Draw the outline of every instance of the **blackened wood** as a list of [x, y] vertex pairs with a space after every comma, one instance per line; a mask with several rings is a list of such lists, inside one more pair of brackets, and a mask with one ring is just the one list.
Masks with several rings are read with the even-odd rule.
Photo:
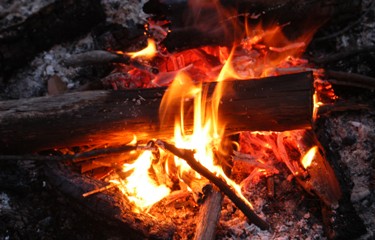
[[171, 144], [161, 140], [156, 140], [156, 144], [160, 147], [164, 149], [187, 162], [191, 168], [201, 175], [209, 180], [219, 188], [221, 192], [227, 196], [244, 214], [248, 219], [249, 221], [259, 227], [260, 229], [265, 230], [269, 229], [269, 224], [258, 216], [251, 208], [251, 206], [242, 198], [238, 195], [232, 187], [225, 182], [222, 178], [217, 176], [206, 168], [199, 162], [195, 159], [194, 155], [194, 151], [186, 149], [180, 149]]
[[6, 28], [0, 31], [0, 75], [6, 78], [10, 76], [16, 69], [21, 67], [42, 51], [48, 49], [56, 44], [71, 40], [84, 35], [91, 31], [91, 29], [99, 23], [105, 20], [105, 15], [100, 0], [96, 0], [92, 1], [88, 0], [56, 0], [51, 3], [32, 15], [23, 22], [19, 24]]
[[196, 220], [197, 228], [194, 236], [194, 240], [214, 240], [216, 235], [216, 229], [218, 222], [220, 218], [220, 214], [222, 205], [223, 197], [222, 193], [217, 190], [213, 188], [206, 198], [203, 204], [201, 205], [198, 216]]
[[[118, 146], [132, 141], [134, 133], [141, 140], [147, 141], [153, 138], [163, 138], [172, 136], [174, 128], [174, 118], [166, 119], [161, 127], [159, 119], [159, 106], [166, 88], [155, 88], [151, 89], [140, 89], [121, 91], [98, 91], [67, 93], [59, 96], [14, 100], [0, 102], [0, 152], [10, 154], [73, 146], [113, 144]], [[279, 131], [295, 129], [311, 128], [313, 105], [313, 78], [310, 72], [243, 81], [223, 81], [225, 92], [219, 107], [219, 118], [226, 126], [227, 133], [231, 133], [244, 130], [273, 131]], [[193, 99], [185, 103], [188, 114], [185, 119], [186, 127], [191, 129], [193, 117]], [[212, 92], [217, 83], [208, 83], [204, 86], [209, 88], [208, 93]], [[172, 113], [179, 115], [180, 110], [170, 106]]]
[[[292, 38], [300, 35], [304, 33], [313, 31], [318, 25], [322, 25], [327, 19], [332, 18], [337, 19], [347, 15], [354, 16], [360, 12], [361, 6], [361, 1], [349, 0], [351, 1], [337, 0], [328, 1], [320, 0], [311, 1], [307, 0], [300, 1], [290, 0], [265, 1], [259, 0], [231, 0], [209, 1], [167, 0], [151, 0], [143, 6], [145, 12], [160, 18], [166, 18], [171, 21], [170, 28], [171, 31], [163, 43], [169, 51], [181, 50], [185, 49], [214, 44], [219, 45], [231, 45], [233, 41], [245, 33], [237, 28], [240, 26], [243, 27], [243, 20], [245, 15], [251, 23], [257, 24], [260, 22], [265, 25], [277, 23], [281, 25], [288, 24], [284, 29], [287, 34]], [[260, 18], [254, 19], [258, 13]], [[221, 3], [221, 9], [217, 6]]]
[[371, 90], [375, 89], [375, 78], [355, 73], [342, 72], [329, 70], [330, 71], [325, 71], [325, 73], [329, 80], [328, 81], [333, 84], [336, 85], [340, 85], [344, 86], [353, 87], [365, 88]]

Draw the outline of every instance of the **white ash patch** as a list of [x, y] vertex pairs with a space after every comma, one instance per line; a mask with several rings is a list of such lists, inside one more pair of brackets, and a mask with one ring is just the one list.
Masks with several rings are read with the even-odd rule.
[[[363, 18], [358, 23], [356, 18], [349, 24], [354, 24], [350, 32], [349, 30], [342, 35], [336, 37], [336, 43], [337, 41], [336, 47], [338, 51], [343, 49], [350, 48], [374, 45], [375, 41], [375, 24], [371, 18], [375, 11], [374, 5], [372, 0], [362, 0], [362, 12], [359, 18]], [[357, 32], [354, 38], [353, 33], [354, 31]]]
[[28, 17], [33, 14], [37, 12], [42, 8], [51, 3], [55, 2], [55, 0], [0, 0], [0, 30], [5, 28], [19, 23], [23, 21]]
[[57, 76], [67, 85], [68, 89], [73, 89], [79, 86], [79, 83], [75, 79], [80, 76], [80, 71], [82, 68], [78, 67], [74, 68], [72, 67], [68, 67], [63, 64], [63, 60], [70, 57], [71, 55], [91, 50], [94, 48], [94, 43], [91, 35], [88, 35], [78, 41], [62, 45], [57, 45], [48, 51], [44, 52], [40, 54], [24, 68], [20, 69], [10, 81], [5, 90], [3, 98], [10, 99], [27, 98], [46, 95], [47, 93], [47, 81], [52, 77]]
[[370, 114], [362, 113], [354, 113], [336, 117], [332, 117], [327, 120], [326, 128], [330, 129], [330, 134], [332, 137], [333, 144], [339, 146], [339, 161], [343, 163], [348, 169], [349, 173], [348, 175], [353, 183], [353, 188], [351, 194], [351, 200], [357, 212], [364, 222], [370, 235], [362, 238], [365, 239], [370, 239], [374, 236], [375, 224], [375, 201], [374, 203], [375, 194], [371, 182], [374, 181], [375, 149], [375, 130], [373, 126], [375, 125], [375, 120]]
[[146, 23], [146, 18], [149, 16], [142, 11], [143, 5], [149, 0], [132, 0], [128, 1], [116, 0], [102, 0], [101, 3], [104, 7], [107, 18], [106, 17], [107, 22], [116, 23], [121, 25], [127, 27], [131, 24], [142, 24]]
[[0, 193], [0, 213], [8, 210], [11, 210], [10, 204], [10, 200], [9, 196], [5, 193], [1, 192], [3, 193]]

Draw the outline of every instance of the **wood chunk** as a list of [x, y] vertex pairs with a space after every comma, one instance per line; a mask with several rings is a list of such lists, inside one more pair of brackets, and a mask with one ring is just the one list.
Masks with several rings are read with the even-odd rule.
[[[65, 147], [89, 145], [102, 145], [106, 144], [119, 145], [130, 142], [135, 134], [138, 139], [147, 141], [153, 138], [163, 138], [172, 136], [174, 129], [174, 119], [165, 119], [162, 126], [159, 119], [159, 106], [162, 98], [167, 88], [153, 88], [151, 89], [139, 89], [120, 91], [93, 91], [69, 93], [52, 97], [43, 97], [5, 101], [0, 102], [0, 152], [16, 154], [26, 152]], [[224, 95], [221, 100], [219, 108], [219, 119], [226, 124], [227, 134], [245, 130], [272, 131], [281, 131], [295, 129], [311, 128], [313, 107], [313, 77], [310, 71], [302, 73], [242, 81], [227, 81], [223, 82]], [[184, 103], [186, 107], [186, 112], [185, 127], [191, 128], [193, 121], [193, 100], [189, 100]], [[204, 84], [210, 97], [217, 83], [212, 82]], [[175, 114], [179, 114], [179, 110], [170, 105], [169, 109]]]
[[194, 238], [196, 240], [214, 240], [216, 233], [216, 229], [220, 216], [221, 209], [223, 198], [223, 194], [214, 187], [209, 194], [200, 208], [198, 217], [196, 221], [197, 226]]

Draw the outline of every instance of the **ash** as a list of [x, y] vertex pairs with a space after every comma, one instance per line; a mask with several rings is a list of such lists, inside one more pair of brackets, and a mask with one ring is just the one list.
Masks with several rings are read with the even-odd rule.
[[[321, 133], [322, 140], [327, 144], [326, 148], [332, 155], [333, 161], [337, 161], [337, 164], [341, 165], [345, 172], [345, 176], [349, 179], [352, 187], [350, 197], [350, 199], [359, 215], [367, 227], [368, 233], [363, 239], [373, 239], [375, 232], [375, 195], [374, 191], [375, 175], [375, 146], [374, 142], [375, 138], [374, 119], [375, 114], [374, 109], [369, 111], [357, 112], [348, 112], [343, 114], [330, 116], [329, 118], [323, 120], [322, 128], [326, 129], [325, 133]], [[373, 93], [365, 93], [364, 98], [373, 96]], [[366, 101], [374, 103], [372, 99], [366, 99]]]

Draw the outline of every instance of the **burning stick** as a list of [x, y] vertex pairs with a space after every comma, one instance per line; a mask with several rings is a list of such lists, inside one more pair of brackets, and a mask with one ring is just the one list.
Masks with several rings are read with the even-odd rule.
[[208, 240], [215, 239], [215, 232], [218, 220], [219, 220], [220, 216], [221, 209], [223, 197], [222, 193], [217, 190], [216, 188], [212, 188], [210, 192], [204, 202], [200, 208], [199, 215], [197, 219], [197, 226], [195, 235], [193, 240]]
[[105, 191], [112, 188], [116, 186], [118, 184], [112, 183], [109, 184], [109, 185], [102, 187], [98, 189], [93, 190], [86, 193], [82, 194], [83, 197], [87, 197], [91, 195]]
[[102, 50], [96, 50], [78, 54], [74, 55], [64, 60], [64, 64], [67, 66], [77, 67], [80, 66], [96, 64], [111, 63], [121, 63], [132, 66], [141, 70], [150, 72], [156, 74], [159, 72], [158, 69], [141, 63], [137, 60], [130, 57], [124, 54], [119, 54], [106, 51]]
[[176, 156], [184, 160], [188, 163], [190, 167], [200, 174], [205, 177], [217, 186], [220, 190], [222, 192], [243, 212], [248, 219], [250, 221], [260, 228], [260, 229], [265, 230], [269, 229], [269, 224], [254, 213], [254, 212], [248, 204], [236, 194], [234, 190], [224, 181], [220, 178], [216, 176], [207, 169], [202, 165], [194, 158], [193, 151], [185, 149], [180, 149], [171, 144], [168, 143], [161, 140], [157, 140], [156, 144], [162, 148], [170, 152]]

